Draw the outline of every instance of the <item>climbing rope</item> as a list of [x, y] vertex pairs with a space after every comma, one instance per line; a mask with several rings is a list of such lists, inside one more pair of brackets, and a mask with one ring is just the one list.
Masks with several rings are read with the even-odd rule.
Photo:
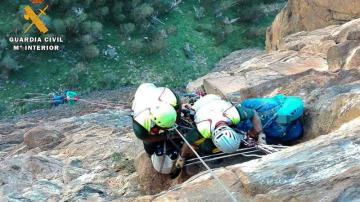
[[[220, 156], [225, 154], [221, 152], [219, 152], [214, 154], [203, 156], [202, 155], [202, 159], [204, 159]], [[249, 147], [245, 148], [239, 149], [238, 150], [233, 153], [238, 153], [240, 152], [252, 150], [256, 149], [256, 147]], [[187, 162], [191, 162], [195, 160], [197, 160], [197, 158], [195, 158], [187, 160]], [[257, 151], [259, 150], [254, 150]]]
[[237, 202], [237, 200], [225, 185], [215, 174], [212, 170], [204, 161], [191, 145], [185, 138], [177, 128], [177, 126], [173, 126], [175, 127], [173, 128], [179, 135], [184, 141], [187, 145], [201, 162], [213, 177], [220, 185], [230, 197], [233, 202]]
[[[204, 162], [208, 162], [218, 160], [220, 159], [232, 157], [240, 155], [247, 157], [253, 157], [260, 158], [264, 155], [251, 154], [259, 151], [255, 150], [254, 151], [250, 151], [244, 152], [235, 153], [224, 155], [219, 156], [211, 158], [208, 158], [204, 160]], [[185, 166], [188, 166], [200, 163], [200, 161], [195, 161], [187, 163], [186, 162]]]
[[[264, 155], [254, 154], [251, 153], [260, 152], [266, 153], [264, 154], [270, 154], [279, 151], [283, 149], [288, 148], [288, 146], [276, 145], [267, 145], [259, 144], [261, 145], [256, 145], [251, 147], [239, 149], [235, 152], [231, 154], [218, 153], [210, 155], [204, 156], [202, 158], [205, 162], [214, 161], [220, 159], [241, 155], [247, 157], [253, 157], [260, 158], [264, 156]], [[197, 158], [195, 158], [187, 160], [185, 166], [188, 166], [200, 163]]]

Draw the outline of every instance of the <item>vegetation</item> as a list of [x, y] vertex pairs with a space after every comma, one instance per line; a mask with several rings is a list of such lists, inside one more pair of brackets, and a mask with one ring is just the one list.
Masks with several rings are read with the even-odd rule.
[[[30, 24], [23, 19], [22, 14], [24, 5], [29, 4], [29, 0], [9, 0], [0, 4], [4, 12], [0, 13], [0, 71], [1, 75], [0, 86], [0, 115], [22, 113], [32, 109], [34, 105], [22, 104], [13, 105], [15, 99], [24, 97], [24, 92], [38, 92], [47, 93], [72, 88], [84, 93], [94, 90], [114, 88], [125, 85], [136, 85], [145, 81], [151, 81], [162, 85], [183, 86], [190, 80], [207, 73], [219, 59], [238, 49], [250, 47], [263, 47], [266, 28], [271, 22], [283, 4], [284, 0], [203, 0], [199, 1], [161, 0], [134, 0], [130, 1], [118, 0], [48, 0], [49, 8], [46, 15], [41, 17], [51, 31], [47, 35], [62, 36], [66, 42], [60, 52], [28, 52], [11, 50], [11, 45], [8, 41], [8, 36], [40, 36], [36, 29], [30, 29], [30, 33], [23, 35], [23, 28]], [[41, 8], [45, 5], [31, 6], [36, 10]]]

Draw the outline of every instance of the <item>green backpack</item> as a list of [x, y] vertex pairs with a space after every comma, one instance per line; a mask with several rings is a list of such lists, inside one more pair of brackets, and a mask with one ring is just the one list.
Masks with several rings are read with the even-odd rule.
[[65, 92], [65, 96], [70, 99], [67, 100], [68, 104], [73, 105], [74, 105], [77, 100], [78, 100], [78, 96], [77, 92], [68, 90], [66, 91]]

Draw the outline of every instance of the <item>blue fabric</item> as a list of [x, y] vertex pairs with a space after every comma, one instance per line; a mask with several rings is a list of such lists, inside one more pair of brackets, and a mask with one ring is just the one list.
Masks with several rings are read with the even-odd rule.
[[[294, 121], [290, 124], [284, 125], [280, 124], [275, 121], [274, 121], [267, 127], [263, 129], [263, 131], [266, 136], [266, 140], [268, 144], [272, 144], [285, 143], [289, 142], [294, 141], [302, 137], [303, 133], [303, 126], [300, 120], [295, 120], [297, 121]], [[236, 128], [242, 131], [247, 131], [253, 128], [252, 122], [249, 120], [245, 121], [243, 121], [236, 125]]]
[[[281, 143], [293, 141], [301, 137], [303, 133], [303, 127], [299, 119], [294, 120], [290, 120], [284, 123], [278, 121], [277, 113], [282, 106], [286, 101], [287, 97], [283, 94], [279, 94], [271, 98], [252, 98], [244, 100], [241, 104], [242, 106], [253, 109], [257, 112], [260, 118], [263, 127], [263, 131], [266, 136], [268, 144], [272, 144]], [[242, 121], [236, 125], [236, 128], [245, 132], [253, 128], [251, 120]]]
[[65, 100], [65, 97], [63, 96], [55, 95], [57, 96], [53, 96], [52, 101], [52, 103], [56, 106], [62, 104], [64, 104]]
[[304, 104], [300, 97], [292, 96], [288, 96], [281, 105], [281, 108], [278, 110], [277, 115], [277, 121], [278, 123], [282, 123], [284, 124], [289, 123], [297, 119], [302, 116], [304, 108]]

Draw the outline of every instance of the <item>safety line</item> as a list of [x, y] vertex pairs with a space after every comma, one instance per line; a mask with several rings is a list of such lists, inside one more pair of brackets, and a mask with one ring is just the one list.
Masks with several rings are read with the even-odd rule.
[[[250, 148], [245, 148], [239, 149], [233, 153], [239, 153], [245, 151], [252, 150], [257, 151], [259, 150], [255, 147], [248, 147]], [[217, 153], [205, 156], [202, 156], [202, 159], [209, 158], [211, 158], [224, 155], [224, 153], [220, 152], [218, 153]], [[193, 158], [188, 160], [185, 162], [189, 162], [197, 160], [197, 158]]]
[[175, 130], [184, 141], [187, 145], [197, 157], [209, 172], [214, 178], [222, 187], [225, 191], [230, 197], [233, 202], [237, 202], [237, 200], [232, 194], [222, 181], [218, 178], [208, 165], [204, 162], [200, 156], [191, 145], [185, 138], [181, 133], [176, 127], [172, 128]]
[[[204, 162], [214, 161], [215, 160], [231, 157], [235, 156], [242, 155], [246, 157], [255, 157], [260, 158], [264, 156], [264, 155], [251, 154], [251, 153], [258, 152], [260, 151], [255, 150], [254, 151], [250, 151], [238, 153], [236, 153], [220, 156], [209, 158], [204, 160]], [[194, 161], [190, 162], [184, 165], [186, 166], [195, 165], [193, 164], [197, 164], [200, 162], [198, 161]]]

